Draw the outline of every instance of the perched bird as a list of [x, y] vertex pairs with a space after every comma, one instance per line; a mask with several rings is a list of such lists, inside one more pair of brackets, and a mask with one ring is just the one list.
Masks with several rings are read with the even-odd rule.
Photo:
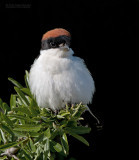
[[41, 49], [39, 57], [36, 59], [31, 67], [29, 74], [29, 83], [30, 89], [40, 107], [46, 107], [50, 108], [54, 111], [58, 111], [60, 109], [64, 108], [65, 104], [78, 104], [81, 102], [86, 105], [92, 102], [93, 95], [95, 91], [94, 81], [90, 73], [85, 64], [83, 59], [80, 58], [73, 55], [74, 53], [70, 46], [71, 37], [70, 33], [66, 30], [61, 28], [56, 28], [45, 33], [42, 38], [41, 45]]

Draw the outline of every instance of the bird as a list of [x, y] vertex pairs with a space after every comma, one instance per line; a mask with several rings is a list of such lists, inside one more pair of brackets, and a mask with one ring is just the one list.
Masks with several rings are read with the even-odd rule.
[[44, 108], [49, 108], [55, 112], [64, 108], [68, 104], [73, 104], [73, 105], [81, 103], [85, 105], [92, 103], [93, 96], [95, 92], [95, 83], [92, 76], [85, 63], [80, 57], [74, 56], [74, 52], [70, 46], [71, 42], [71, 36], [70, 32], [65, 29], [61, 28], [56, 28], [51, 30], [50, 30], [43, 34], [41, 41], [41, 47], [39, 56], [35, 60], [31, 66], [29, 73], [29, 86], [32, 94], [35, 98], [39, 107]]

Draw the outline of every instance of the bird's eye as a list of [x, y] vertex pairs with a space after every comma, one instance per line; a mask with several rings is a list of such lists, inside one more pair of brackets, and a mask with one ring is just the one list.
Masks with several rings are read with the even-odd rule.
[[66, 42], [67, 41], [63, 40], [59, 43], [65, 45]]
[[50, 42], [51, 47], [56, 47], [56, 44], [54, 42]]

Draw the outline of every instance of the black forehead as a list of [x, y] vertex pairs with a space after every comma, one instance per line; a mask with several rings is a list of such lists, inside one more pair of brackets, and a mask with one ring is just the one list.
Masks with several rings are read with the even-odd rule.
[[48, 39], [47, 40], [48, 43], [52, 42], [59, 43], [65, 42], [69, 43], [71, 38], [67, 36], [63, 35], [62, 36], [54, 37], [52, 37]]
[[[69, 46], [70, 46], [70, 42], [71, 38], [67, 36], [63, 35], [62, 36], [54, 37], [49, 38], [45, 40], [42, 40], [41, 47], [42, 50], [44, 50], [52, 48], [58, 48], [59, 46], [59, 44], [64, 43], [65, 43]], [[55, 46], [53, 47], [51, 46], [51, 42], [55, 44]]]

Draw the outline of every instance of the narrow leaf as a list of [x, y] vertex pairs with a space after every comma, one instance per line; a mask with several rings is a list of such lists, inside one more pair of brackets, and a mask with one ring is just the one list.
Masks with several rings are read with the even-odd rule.
[[61, 116], [71, 115], [70, 114], [70, 112], [64, 112], [66, 113], [62, 113]]
[[7, 160], [8, 157], [5, 155], [2, 157], [0, 157], [0, 160]]
[[25, 156], [27, 160], [32, 160], [32, 158], [31, 158], [29, 153], [24, 149], [26, 148], [22, 148], [22, 151]]
[[7, 149], [18, 145], [28, 140], [26, 139], [18, 142], [14, 142], [2, 145], [0, 145], [0, 149], [2, 150], [6, 150]]
[[[0, 145], [2, 141], [1, 131], [0, 132]], [[0, 128], [0, 130], [1, 130], [1, 129]]]
[[12, 127], [13, 127], [13, 123], [7, 116], [2, 113], [1, 112], [1, 116], [4, 121], [9, 125]]
[[7, 143], [7, 141], [5, 137], [5, 135], [2, 129], [0, 129], [1, 135], [2, 138], [4, 143]]
[[25, 106], [29, 105], [29, 103], [27, 99], [23, 93], [19, 88], [15, 87], [14, 88], [21, 99], [24, 105], [27, 105]]
[[27, 88], [29, 88], [29, 83], [28, 85], [29, 78], [29, 74], [27, 70], [25, 72], [25, 77], [24, 77]]
[[44, 150], [49, 151], [50, 150], [50, 146], [49, 139], [48, 137], [46, 141], [46, 147], [45, 145]]
[[51, 143], [53, 147], [55, 150], [55, 151], [60, 152], [62, 151], [62, 147], [61, 144], [58, 143], [54, 141], [51, 141]]
[[54, 148], [57, 152], [61, 152], [62, 151], [62, 147], [59, 143], [55, 143], [57, 144], [53, 146]]
[[5, 112], [6, 113], [11, 110], [10, 109], [10, 108], [7, 103], [4, 102], [2, 105], [3, 109]]
[[59, 136], [59, 131], [57, 129], [53, 131], [51, 137], [51, 139], [54, 139], [58, 134]]
[[0, 99], [0, 104], [1, 106], [3, 102], [1, 98]]
[[32, 131], [37, 132], [41, 129], [41, 125], [37, 125], [33, 124], [35, 125], [27, 124], [25, 125], [15, 125], [14, 129], [12, 130], [19, 131], [30, 131], [31, 132]]
[[12, 130], [12, 129], [7, 126], [5, 126], [5, 125], [1, 123], [0, 126], [1, 129], [7, 132], [13, 136], [14, 136], [14, 134]]
[[66, 143], [68, 146], [68, 142], [66, 134], [64, 133], [62, 136], [62, 138]]
[[10, 101], [10, 106], [11, 108], [16, 107], [16, 95], [11, 94]]
[[17, 138], [21, 137], [25, 137], [27, 133], [28, 132], [23, 131], [25, 132], [21, 131], [15, 131], [14, 129], [13, 133], [14, 131], [15, 136], [19, 137]]
[[89, 144], [86, 139], [83, 138], [83, 137], [76, 134], [68, 131], [69, 134], [80, 141], [88, 146], [89, 146]]
[[27, 107], [23, 106], [25, 107], [20, 106], [22, 107], [17, 107], [12, 109], [13, 111], [25, 113], [26, 114], [30, 117], [32, 116], [31, 112], [30, 111]]
[[33, 116], [37, 117], [38, 115], [39, 114], [40, 114], [39, 108], [37, 104], [33, 98], [31, 101], [31, 103], [29, 107], [30, 110]]
[[41, 142], [42, 141], [44, 137], [44, 133], [43, 133], [39, 135], [35, 140], [34, 144], [38, 143], [36, 142]]
[[22, 91], [29, 96], [32, 97], [30, 90], [27, 88], [22, 88], [21, 91]]
[[21, 89], [22, 88], [24, 87], [18, 82], [12, 78], [8, 78], [9, 82], [10, 81], [16, 86]]
[[29, 135], [32, 137], [36, 138], [41, 134], [38, 132], [29, 132]]
[[51, 137], [50, 128], [48, 128], [44, 133], [47, 138], [50, 138]]
[[33, 153], [34, 152], [35, 153], [36, 152], [36, 148], [34, 144], [33, 143], [32, 139], [30, 137], [29, 141], [30, 139], [30, 147]]
[[4, 112], [2, 104], [3, 102], [1, 98], [0, 99], [0, 111], [3, 112]]
[[70, 132], [73, 132], [77, 134], [85, 134], [90, 132], [91, 130], [91, 128], [79, 126], [77, 127], [73, 127], [71, 128], [67, 127], [66, 130]]
[[66, 117], [60, 116], [62, 115], [57, 115], [57, 118], [60, 119], [64, 119]]
[[67, 137], [65, 133], [64, 132], [61, 138], [61, 142], [63, 149], [63, 150], [66, 155], [68, 155], [69, 151], [69, 147]]
[[8, 117], [11, 117], [16, 118], [22, 120], [24, 120], [28, 122], [34, 121], [28, 117], [21, 115], [16, 114], [12, 114], [10, 115], [9, 113]]
[[74, 117], [78, 112], [81, 106], [81, 103], [77, 105], [77, 107], [72, 115]]
[[43, 159], [46, 160], [47, 160], [49, 152], [50, 152], [50, 149], [49, 138], [47, 138], [45, 144], [44, 143], [44, 148]]

